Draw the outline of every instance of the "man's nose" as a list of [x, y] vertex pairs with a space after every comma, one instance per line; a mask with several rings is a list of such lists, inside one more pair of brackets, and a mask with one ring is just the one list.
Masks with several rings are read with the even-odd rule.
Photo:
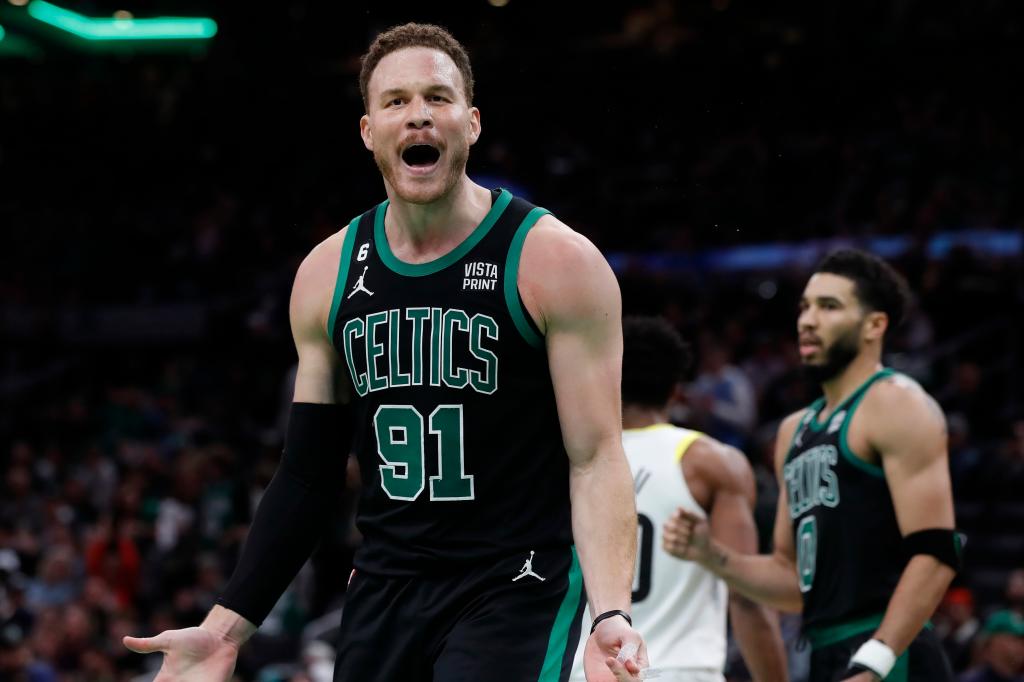
[[809, 307], [799, 313], [798, 320], [798, 330], [811, 329], [815, 328], [817, 323], [817, 317], [812, 308]]
[[409, 116], [407, 122], [407, 127], [417, 129], [421, 129], [432, 126], [432, 115], [429, 107], [425, 99], [421, 98], [416, 98], [409, 108]]

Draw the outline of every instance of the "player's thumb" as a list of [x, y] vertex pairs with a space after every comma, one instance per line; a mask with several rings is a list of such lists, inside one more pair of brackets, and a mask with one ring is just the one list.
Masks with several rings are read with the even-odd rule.
[[166, 649], [169, 644], [169, 638], [168, 633], [164, 632], [152, 637], [146, 638], [142, 638], [130, 636], [124, 636], [122, 641], [127, 648], [137, 653], [144, 653], [142, 654], [157, 652]]

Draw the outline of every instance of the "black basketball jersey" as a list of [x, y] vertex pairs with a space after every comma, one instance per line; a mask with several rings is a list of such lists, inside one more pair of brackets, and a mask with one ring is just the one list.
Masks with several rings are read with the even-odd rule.
[[572, 544], [567, 455], [563, 445], [543, 339], [523, 305], [516, 283], [520, 256], [527, 232], [547, 211], [514, 197], [507, 190], [493, 191], [491, 212], [460, 245], [441, 258], [422, 264], [403, 263], [391, 252], [384, 229], [387, 200], [351, 222], [345, 237], [329, 323], [330, 336], [346, 367], [355, 393], [356, 428], [354, 442], [363, 482], [356, 523], [364, 538], [354, 561], [357, 569], [396, 576], [438, 571], [454, 562], [481, 561], [521, 551]]
[[873, 375], [834, 410], [829, 418], [822, 422], [818, 418], [826, 403], [822, 396], [807, 409], [795, 432], [783, 469], [789, 510], [793, 528], [800, 588], [803, 594], [803, 625], [805, 629], [884, 611], [906, 564], [901, 535], [883, 469], [853, 455], [847, 443], [847, 431], [853, 415], [867, 391], [877, 381], [895, 373], [884, 368]]

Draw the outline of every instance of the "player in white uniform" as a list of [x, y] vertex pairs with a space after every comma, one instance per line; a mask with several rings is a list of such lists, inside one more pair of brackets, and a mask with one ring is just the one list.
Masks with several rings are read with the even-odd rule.
[[[712, 532], [721, 543], [750, 552], [757, 550], [757, 537], [751, 511], [755, 495], [753, 475], [744, 454], [701, 433], [668, 424], [667, 404], [688, 362], [686, 346], [676, 331], [664, 320], [655, 318], [627, 318], [624, 323], [623, 391], [624, 447], [633, 476], [638, 510], [639, 540], [633, 590], [632, 621], [647, 643], [652, 668], [660, 670], [659, 682], [722, 682], [726, 653], [727, 609], [742, 653], [755, 682], [782, 682], [787, 679], [786, 662], [776, 614], [738, 595], [730, 595], [725, 583], [699, 565], [674, 558], [661, 547], [661, 528], [680, 508], [709, 519]], [[582, 649], [577, 651], [570, 680], [583, 682]], [[584, 633], [590, 630], [590, 616], [584, 613]]]

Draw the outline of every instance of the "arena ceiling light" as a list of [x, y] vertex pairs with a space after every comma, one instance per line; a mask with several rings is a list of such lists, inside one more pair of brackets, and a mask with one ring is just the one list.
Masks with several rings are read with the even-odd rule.
[[169, 17], [135, 18], [127, 14], [110, 18], [92, 18], [52, 4], [43, 0], [31, 0], [27, 7], [28, 15], [39, 21], [83, 39], [92, 41], [185, 40], [204, 40], [212, 38], [217, 33], [217, 24], [213, 19], [204, 17]]

